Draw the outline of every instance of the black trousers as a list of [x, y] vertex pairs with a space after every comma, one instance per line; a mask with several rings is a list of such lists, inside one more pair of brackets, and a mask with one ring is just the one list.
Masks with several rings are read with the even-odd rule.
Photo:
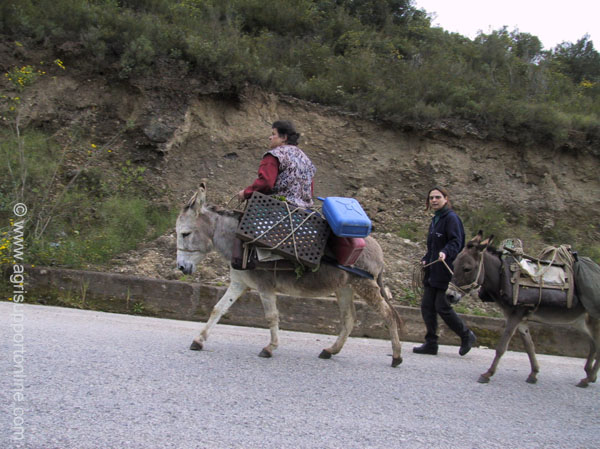
[[463, 338], [468, 335], [468, 328], [462, 320], [456, 313], [446, 298], [446, 290], [439, 289], [429, 286], [425, 286], [421, 304], [421, 312], [427, 331], [425, 339], [426, 342], [437, 343], [438, 337], [437, 332], [438, 328], [437, 315], [439, 314], [447, 326], [460, 337]]

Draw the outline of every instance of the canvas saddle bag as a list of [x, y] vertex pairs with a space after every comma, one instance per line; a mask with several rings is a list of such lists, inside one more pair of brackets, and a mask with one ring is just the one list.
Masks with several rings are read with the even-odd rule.
[[502, 281], [502, 292], [505, 299], [513, 305], [521, 305], [535, 307], [542, 305], [566, 308], [572, 308], [579, 303], [574, 291], [573, 259], [568, 246], [546, 248], [538, 257], [527, 256], [520, 251], [515, 251], [511, 248], [505, 248], [506, 252], [503, 258]]

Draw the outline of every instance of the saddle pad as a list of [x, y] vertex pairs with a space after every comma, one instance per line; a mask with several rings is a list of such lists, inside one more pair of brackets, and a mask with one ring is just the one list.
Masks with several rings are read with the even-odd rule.
[[[540, 269], [551, 268], [557, 268], [558, 271], [548, 269], [549, 277], [547, 282], [544, 273], [538, 269], [538, 264], [530, 261], [533, 267], [528, 264], [522, 265], [523, 259], [519, 260], [512, 256], [506, 255], [503, 259], [503, 266], [501, 276], [501, 295], [503, 300], [513, 305], [521, 305], [534, 307], [540, 305], [552, 306], [562, 308], [568, 308], [575, 307], [578, 302], [577, 296], [573, 295], [573, 288], [562, 267], [542, 265]], [[533, 272], [526, 273], [524, 267]], [[536, 281], [531, 275], [538, 277]], [[538, 281], [544, 279], [543, 284]]]
[[541, 265], [533, 261], [526, 259], [522, 259], [518, 262], [521, 268], [521, 273], [530, 277], [534, 282], [549, 286], [563, 286], [568, 289], [568, 284], [564, 268], [557, 266], [545, 265]]

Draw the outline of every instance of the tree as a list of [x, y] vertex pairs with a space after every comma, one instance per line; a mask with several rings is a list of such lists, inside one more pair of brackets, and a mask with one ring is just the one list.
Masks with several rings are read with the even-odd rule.
[[412, 0], [336, 0], [336, 3], [346, 9], [350, 15], [358, 18], [363, 24], [374, 26], [378, 29], [381, 29], [389, 19], [395, 24], [404, 23], [411, 18], [414, 14], [419, 12], [412, 6]]
[[543, 51], [542, 43], [539, 38], [528, 33], [522, 33], [516, 30], [511, 33], [511, 37], [514, 43], [514, 47], [513, 50], [516, 56], [525, 62], [536, 63], [542, 59]]
[[593, 42], [589, 38], [587, 34], [575, 43], [564, 42], [556, 47], [553, 52], [552, 60], [557, 65], [557, 69], [564, 74], [570, 77], [574, 82], [578, 84], [584, 81], [596, 82], [600, 81], [600, 55], [594, 48]]

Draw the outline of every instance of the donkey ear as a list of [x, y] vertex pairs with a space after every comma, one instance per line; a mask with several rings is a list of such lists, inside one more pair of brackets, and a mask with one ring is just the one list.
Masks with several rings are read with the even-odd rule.
[[481, 230], [479, 230], [475, 237], [468, 243], [473, 243], [478, 244], [481, 242], [483, 235], [483, 231]]
[[480, 242], [479, 247], [479, 249], [483, 250], [484, 249], [488, 247], [489, 247], [493, 240], [494, 236], [493, 234], [486, 239]]
[[205, 204], [206, 200], [206, 187], [205, 183], [201, 183], [198, 189], [191, 198], [185, 206], [185, 210], [194, 210], [197, 215]]
[[204, 206], [206, 202], [206, 184], [205, 182], [201, 182], [198, 189], [197, 194], [196, 192], [198, 206], [203, 207], [205, 207]]
[[195, 192], [193, 196], [190, 199], [185, 206], [184, 210], [194, 209], [195, 207], [198, 195], [198, 192]]

